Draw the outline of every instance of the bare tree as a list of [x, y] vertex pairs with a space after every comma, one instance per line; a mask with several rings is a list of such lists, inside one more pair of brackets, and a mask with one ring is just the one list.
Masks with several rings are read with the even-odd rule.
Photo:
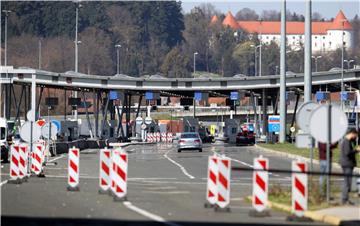
[[259, 19], [259, 15], [253, 10], [248, 8], [244, 8], [240, 10], [236, 13], [236, 16], [235, 16], [237, 20], [246, 21], [257, 20]]

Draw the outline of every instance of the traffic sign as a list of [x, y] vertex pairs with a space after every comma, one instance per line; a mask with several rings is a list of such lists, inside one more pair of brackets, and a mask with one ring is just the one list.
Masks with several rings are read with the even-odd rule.
[[41, 128], [41, 133], [44, 138], [48, 139], [49, 137], [54, 140], [57, 138], [57, 134], [58, 130], [57, 126], [52, 122], [48, 122], [43, 126]]
[[34, 122], [35, 120], [35, 110], [32, 109], [27, 112], [27, 117], [28, 121], [30, 121]]
[[280, 132], [280, 116], [278, 115], [269, 115], [268, 118], [268, 131], [271, 132]]
[[[313, 137], [317, 140], [323, 143], [334, 143], [341, 139], [345, 134], [348, 126], [348, 122], [347, 118], [345, 114], [338, 106], [328, 105], [322, 105], [315, 109], [311, 115], [309, 123], [310, 132]], [[329, 140], [329, 131], [332, 139]]]
[[296, 114], [296, 120], [297, 124], [304, 133], [310, 133], [309, 124], [311, 114], [319, 105], [313, 102], [308, 102], [303, 104], [302, 104]]
[[[24, 123], [20, 129], [20, 137], [25, 141], [29, 143], [33, 143], [37, 141], [41, 136], [41, 127], [37, 124], [36, 123], [27, 121], [27, 122]], [[32, 138], [31, 135], [31, 126], [33, 126], [32, 131]]]
[[147, 128], [146, 124], [142, 124], [141, 127], [142, 130], [145, 130]]
[[142, 124], [143, 122], [143, 121], [142, 117], [137, 117], [136, 120], [136, 124]]
[[145, 124], [149, 125], [150, 124], [152, 123], [152, 118], [150, 117], [146, 117], [145, 120]]

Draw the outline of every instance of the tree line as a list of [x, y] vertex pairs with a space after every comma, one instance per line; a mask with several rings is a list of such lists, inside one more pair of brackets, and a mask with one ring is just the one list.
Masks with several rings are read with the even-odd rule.
[[[111, 75], [116, 74], [117, 52], [115, 45], [122, 45], [119, 49], [120, 61], [120, 73], [135, 76], [159, 73], [167, 77], [189, 77], [193, 76], [194, 53], [196, 53], [196, 71], [218, 74], [220, 76], [232, 76], [237, 74], [250, 75], [255, 75], [255, 52], [253, 46], [260, 44], [256, 36], [250, 36], [244, 31], [240, 30], [236, 31], [225, 27], [220, 23], [209, 25], [212, 15], [218, 15], [221, 21], [225, 17], [210, 4], [203, 4], [186, 13], [182, 11], [181, 2], [177, 1], [142, 2], [82, 2], [79, 14], [79, 72], [88, 74]], [[74, 69], [75, 4], [71, 2], [3, 2], [1, 8], [11, 10], [8, 19], [8, 64], [16, 66], [40, 67], [45, 70], [62, 72]], [[280, 54], [279, 47], [274, 43], [262, 47], [262, 75], [278, 73]], [[239, 10], [235, 17], [239, 20], [279, 20], [280, 12], [271, 10], [265, 10], [259, 15], [251, 9], [245, 8]], [[303, 47], [296, 51], [288, 51], [287, 70], [297, 73], [303, 71]], [[341, 59], [338, 51], [323, 53], [318, 63], [318, 70], [329, 70], [334, 65], [340, 67]], [[345, 59], [350, 58], [360, 63], [360, 45], [356, 45], [355, 49], [345, 53]], [[359, 43], [360, 33], [360, 21], [357, 15], [351, 22], [354, 28], [355, 43]], [[294, 21], [304, 21], [303, 15], [287, 12], [288, 19]], [[325, 19], [319, 14], [314, 12], [314, 20], [320, 21]], [[38, 57], [41, 51], [41, 64]], [[4, 27], [4, 13], [2, 21]]]

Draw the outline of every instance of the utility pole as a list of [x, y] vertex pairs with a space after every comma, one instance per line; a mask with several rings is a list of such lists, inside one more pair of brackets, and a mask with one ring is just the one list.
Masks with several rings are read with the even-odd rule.
[[[78, 36], [78, 25], [79, 9], [81, 6], [82, 5], [78, 2], [75, 2], [76, 6], [76, 18], [75, 35], [75, 73], [78, 73], [78, 43], [79, 45]], [[76, 108], [74, 111], [74, 117], [76, 121], [78, 118], [78, 116], [77, 105]], [[74, 97], [77, 98], [77, 91], [74, 92]]]
[[280, 144], [285, 142], [286, 134], [286, 0], [282, 0], [281, 15], [281, 32], [280, 65], [280, 129], [279, 140]]
[[118, 44], [116, 45], [115, 46], [115, 47], [117, 51], [117, 74], [120, 74], [120, 50], [121, 46], [122, 45]]
[[4, 58], [5, 62], [4, 60], [4, 66], [7, 66], [7, 46], [8, 26], [7, 27], [8, 21], [8, 17], [11, 12], [10, 10], [3, 10], [3, 11], [5, 14], [5, 37], [4, 56], [5, 60]]
[[311, 32], [312, 34], [311, 23], [311, 16], [312, 12], [311, 5], [311, 0], [306, 0], [306, 4], [305, 25], [305, 43], [304, 52], [305, 50], [304, 57], [304, 103], [309, 102], [312, 100], [312, 76], [311, 65], [312, 41]]
[[193, 61], [194, 66], [193, 64], [194, 70], [194, 75], [195, 77], [196, 67], [196, 55], [198, 55], [198, 52], [194, 52], [193, 56], [194, 54], [193, 58], [194, 62]]
[[341, 103], [341, 107], [342, 111], [344, 108], [344, 104], [343, 100], [342, 95], [344, 91], [344, 26], [345, 20], [340, 21], [342, 22], [342, 31], [341, 35], [342, 34], [341, 55], [341, 92], [340, 97]]

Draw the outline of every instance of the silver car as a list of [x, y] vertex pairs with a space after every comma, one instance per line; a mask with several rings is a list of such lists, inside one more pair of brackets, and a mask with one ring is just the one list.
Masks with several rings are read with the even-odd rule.
[[180, 134], [177, 146], [178, 152], [181, 152], [181, 150], [188, 149], [195, 149], [200, 151], [198, 152], [202, 152], [202, 142], [200, 137], [198, 133], [196, 132], [186, 132]]

